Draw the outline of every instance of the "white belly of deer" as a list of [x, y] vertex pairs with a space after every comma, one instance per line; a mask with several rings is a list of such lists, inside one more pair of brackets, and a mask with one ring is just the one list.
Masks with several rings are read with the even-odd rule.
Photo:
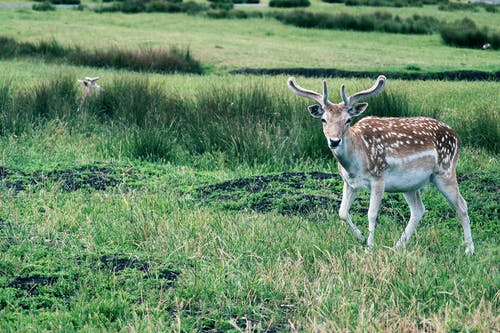
[[[416, 190], [421, 188], [429, 183], [434, 170], [436, 170], [437, 160], [437, 154], [435, 150], [429, 150], [402, 157], [386, 156], [387, 166], [381, 175], [384, 181], [384, 190], [388, 192], [407, 192]], [[352, 188], [361, 189], [369, 189], [372, 176], [360, 172], [352, 164], [350, 170], [341, 169], [341, 176]]]
[[395, 157], [387, 156], [386, 159], [388, 166], [384, 173], [385, 192], [405, 192], [417, 190], [423, 187], [429, 183], [437, 162], [437, 154], [435, 150], [429, 150], [402, 157]]

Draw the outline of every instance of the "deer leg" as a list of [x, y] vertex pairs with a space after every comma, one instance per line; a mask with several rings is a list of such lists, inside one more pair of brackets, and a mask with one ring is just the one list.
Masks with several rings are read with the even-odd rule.
[[352, 187], [346, 182], [344, 182], [343, 193], [342, 201], [339, 210], [339, 215], [341, 219], [347, 223], [350, 229], [356, 238], [360, 241], [364, 243], [365, 242], [365, 238], [362, 234], [360, 230], [354, 225], [349, 214], [349, 211], [354, 200], [356, 195], [356, 190]]
[[369, 249], [373, 249], [374, 245], [374, 234], [378, 213], [381, 205], [381, 201], [383, 196], [384, 190], [384, 184], [383, 180], [378, 180], [371, 184], [370, 200], [370, 204], [368, 212], [368, 217], [369, 227], [368, 225], [369, 232], [367, 244]]
[[421, 199], [420, 190], [415, 191], [403, 193], [403, 195], [408, 204], [410, 208], [410, 218], [408, 223], [404, 231], [396, 245], [396, 248], [405, 248], [410, 238], [414, 232], [419, 222], [423, 216], [425, 212], [425, 208]]
[[470, 224], [470, 220], [468, 214], [467, 205], [465, 201], [461, 195], [459, 191], [458, 184], [455, 176], [450, 177], [436, 176], [433, 180], [433, 182], [441, 193], [443, 194], [456, 211], [462, 225], [465, 240], [466, 244], [466, 254], [470, 255], [474, 254], [474, 246], [471, 234]]

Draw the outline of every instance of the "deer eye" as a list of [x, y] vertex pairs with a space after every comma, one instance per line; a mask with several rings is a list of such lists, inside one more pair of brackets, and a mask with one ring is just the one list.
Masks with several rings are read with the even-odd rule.
[[345, 123], [346, 125], [350, 124], [351, 120], [350, 118], [348, 119], [347, 119]]
[[326, 124], [327, 123], [326, 119], [322, 118], [321, 120], [323, 124]]

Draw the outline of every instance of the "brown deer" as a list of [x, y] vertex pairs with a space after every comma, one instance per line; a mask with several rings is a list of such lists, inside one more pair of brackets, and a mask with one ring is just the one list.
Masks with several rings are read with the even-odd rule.
[[474, 249], [466, 203], [459, 191], [456, 176], [456, 169], [459, 153], [459, 138], [454, 130], [447, 125], [434, 119], [421, 117], [409, 118], [392, 118], [366, 117], [350, 127], [351, 120], [366, 110], [368, 103], [356, 103], [360, 100], [379, 94], [385, 88], [386, 76], [380, 75], [372, 87], [347, 97], [343, 84], [340, 89], [342, 102], [335, 104], [329, 101], [327, 83], [323, 80], [323, 94], [302, 88], [296, 82], [294, 78], [288, 78], [288, 87], [298, 96], [309, 98], [318, 104], [307, 107], [313, 117], [320, 118], [323, 124], [323, 131], [330, 149], [338, 162], [338, 168], [344, 183], [342, 200], [339, 211], [340, 218], [346, 222], [357, 239], [364, 243], [365, 239], [361, 232], [352, 222], [349, 211], [358, 189], [370, 189], [370, 203], [368, 212], [369, 230], [367, 244], [369, 249], [373, 249], [376, 220], [384, 192], [402, 192], [410, 208], [410, 220], [395, 247], [402, 248], [406, 246], [418, 223], [423, 216], [425, 211], [421, 198], [420, 190], [431, 181], [456, 210], [462, 225], [466, 246], [466, 254], [474, 254]]

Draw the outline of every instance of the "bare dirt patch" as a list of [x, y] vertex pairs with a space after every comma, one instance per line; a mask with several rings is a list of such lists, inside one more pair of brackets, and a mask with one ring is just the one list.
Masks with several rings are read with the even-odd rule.
[[2, 185], [17, 192], [24, 191], [31, 187], [42, 186], [49, 183], [58, 183], [63, 191], [70, 192], [82, 189], [104, 190], [122, 183], [124, 178], [131, 175], [131, 170], [123, 170], [115, 166], [106, 164], [97, 164], [93, 165], [87, 165], [73, 168], [59, 169], [48, 171], [36, 171], [29, 173], [22, 170], [0, 167], [0, 179]]

